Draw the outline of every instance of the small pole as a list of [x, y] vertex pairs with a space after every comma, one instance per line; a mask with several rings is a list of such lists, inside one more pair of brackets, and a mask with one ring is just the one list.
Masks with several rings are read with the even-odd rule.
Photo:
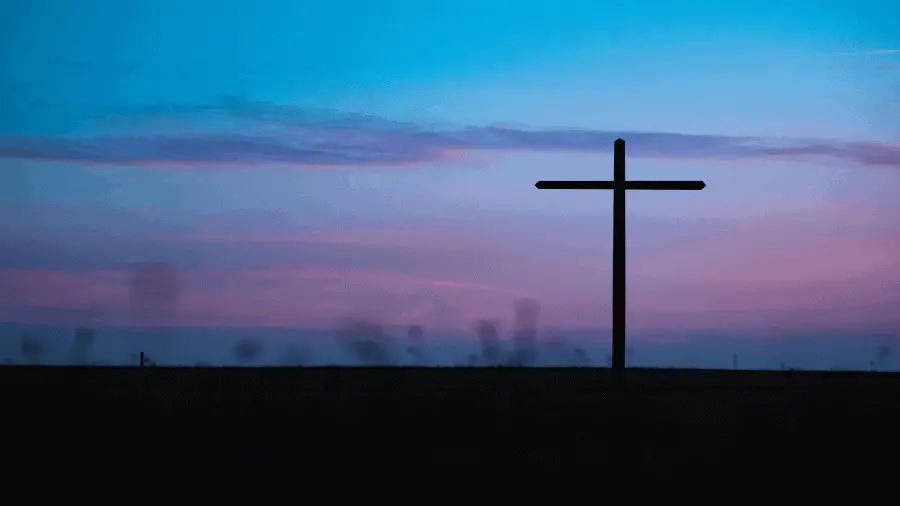
[[141, 351], [139, 357], [140, 363], [140, 367], [144, 367], [144, 361], [145, 363], [144, 357], [144, 353], [145, 352]]

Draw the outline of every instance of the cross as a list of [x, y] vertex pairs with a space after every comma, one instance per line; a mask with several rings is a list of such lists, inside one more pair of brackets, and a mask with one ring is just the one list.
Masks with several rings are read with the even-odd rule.
[[626, 321], [626, 229], [625, 215], [626, 190], [702, 190], [706, 186], [704, 181], [627, 181], [625, 175], [625, 142], [622, 138], [614, 141], [614, 181], [539, 181], [534, 185], [538, 189], [598, 190], [613, 190], [613, 265], [612, 298], [612, 371], [614, 384], [621, 385], [621, 378], [625, 365]]

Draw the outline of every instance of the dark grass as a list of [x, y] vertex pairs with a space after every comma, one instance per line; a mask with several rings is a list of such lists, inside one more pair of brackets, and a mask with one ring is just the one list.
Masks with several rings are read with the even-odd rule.
[[311, 485], [365, 482], [385, 489], [406, 491], [436, 480], [476, 488], [488, 486], [516, 491], [591, 491], [598, 495], [619, 487], [635, 495], [653, 490], [690, 490], [713, 495], [740, 490], [739, 497], [786, 491], [815, 494], [855, 484], [869, 490], [893, 486], [889, 476], [900, 451], [900, 373], [729, 371], [628, 369], [623, 391], [610, 389], [608, 369], [572, 368], [114, 368], [0, 367], [0, 391], [4, 404], [6, 460], [15, 460], [15, 472], [93, 476], [158, 477], [162, 479], [268, 479]]

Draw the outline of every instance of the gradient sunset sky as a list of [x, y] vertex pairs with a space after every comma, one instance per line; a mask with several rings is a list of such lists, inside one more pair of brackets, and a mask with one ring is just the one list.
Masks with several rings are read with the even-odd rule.
[[543, 179], [610, 179], [614, 138], [627, 140], [631, 179], [705, 179], [703, 192], [632, 192], [629, 196], [629, 326], [635, 330], [748, 332], [763, 336], [782, 331], [900, 332], [900, 4], [893, 0], [754, 2], [516, 0], [380, 1], [11, 0], [0, 7], [0, 321], [129, 325], [137, 319], [129, 282], [139, 264], [164, 262], [179, 281], [177, 304], [150, 309], [166, 325], [330, 327], [343, 316], [364, 316], [390, 323], [465, 330], [479, 317], [510, 320], [514, 301], [528, 296], [541, 300], [541, 325], [580, 328], [610, 326], [611, 192], [537, 191], [533, 182]]

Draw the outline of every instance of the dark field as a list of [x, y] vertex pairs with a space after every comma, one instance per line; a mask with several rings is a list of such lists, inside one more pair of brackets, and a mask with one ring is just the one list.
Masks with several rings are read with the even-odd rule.
[[811, 495], [856, 484], [869, 491], [894, 487], [889, 475], [900, 452], [900, 373], [728, 371], [628, 369], [623, 391], [609, 389], [609, 370], [584, 368], [122, 368], [0, 367], [0, 391], [4, 400], [7, 459], [15, 459], [17, 472], [95, 476], [155, 476], [166, 480], [241, 477], [315, 484], [366, 481], [393, 491], [433, 480], [457, 483], [459, 487], [511, 487], [515, 490], [589, 490], [597, 495], [619, 486], [629, 494], [689, 488], [701, 493], [779, 498], [783, 489]]

